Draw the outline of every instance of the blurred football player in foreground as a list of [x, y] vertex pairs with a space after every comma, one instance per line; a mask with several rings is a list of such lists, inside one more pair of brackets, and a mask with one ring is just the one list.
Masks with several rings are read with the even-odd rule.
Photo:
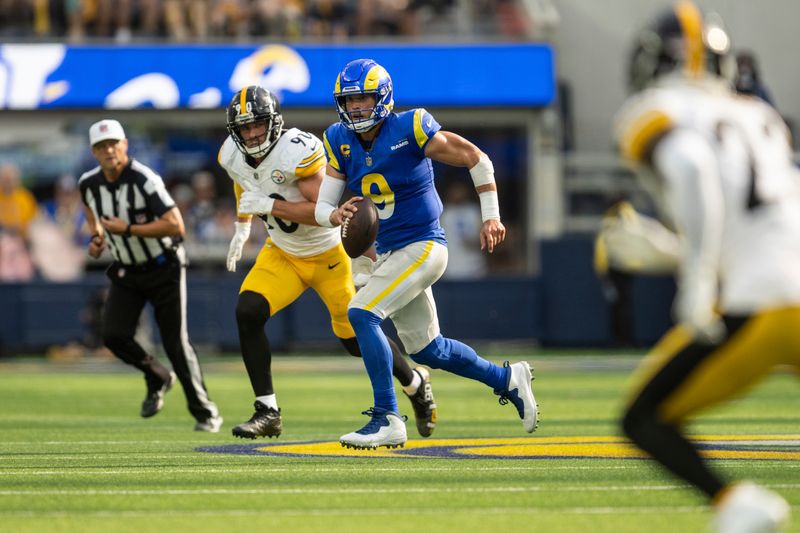
[[[317, 292], [330, 313], [333, 331], [351, 355], [360, 356], [359, 346], [347, 317], [347, 304], [355, 293], [350, 260], [342, 247], [338, 230], [318, 226], [313, 215], [325, 164], [322, 142], [314, 135], [295, 128], [285, 130], [279, 104], [273, 94], [259, 86], [249, 86], [237, 91], [227, 109], [227, 127], [229, 135], [220, 150], [218, 159], [233, 181], [237, 203], [238, 219], [227, 259], [227, 270], [234, 271], [250, 232], [252, 214], [263, 219], [269, 237], [241, 286], [236, 311], [236, 316], [242, 355], [256, 399], [254, 413], [249, 420], [233, 428], [232, 435], [243, 438], [278, 437], [282, 430], [282, 421], [272, 381], [270, 347], [264, 328], [268, 318], [293, 302], [310, 286]], [[391, 366], [412, 403], [420, 433], [427, 438], [433, 430], [437, 413], [427, 370], [421, 367], [412, 371], [396, 344], [391, 343]]]
[[682, 0], [638, 36], [630, 67], [630, 86], [636, 92], [618, 113], [615, 132], [623, 156], [636, 164], [683, 241], [674, 311], [678, 325], [657, 344], [640, 368], [635, 392], [624, 416], [624, 434], [671, 472], [704, 492], [716, 509], [715, 526], [719, 532], [764, 532], [777, 530], [788, 517], [789, 505], [778, 495], [750, 482], [728, 483], [703, 460], [697, 447], [684, 432], [688, 417], [746, 390], [779, 364], [800, 365], [800, 183], [792, 158], [787, 128], [774, 109], [758, 98], [736, 96], [730, 83], [733, 77], [729, 38], [716, 15], [703, 16], [692, 2]]
[[374, 406], [363, 413], [371, 417], [365, 427], [339, 438], [344, 446], [356, 448], [397, 447], [407, 442], [405, 425], [399, 413], [391, 378], [391, 350], [379, 325], [390, 316], [406, 349], [414, 361], [479, 381], [493, 388], [502, 403], [513, 402], [527, 432], [535, 431], [539, 413], [531, 388], [532, 375], [527, 361], [498, 366], [478, 356], [471, 347], [441, 335], [431, 287], [442, 275], [447, 265], [446, 240], [439, 221], [443, 206], [435, 188], [431, 159], [450, 165], [469, 168], [476, 191], [480, 197], [483, 225], [480, 231], [481, 248], [490, 252], [505, 239], [505, 228], [501, 222], [492, 162], [475, 145], [454, 133], [444, 131], [424, 108], [394, 114], [392, 80], [383, 67], [368, 58], [349, 62], [336, 78], [334, 96], [340, 120], [326, 130], [324, 140], [328, 163], [316, 210], [316, 219], [322, 226], [338, 226], [358, 209], [359, 195], [336, 208], [346, 186], [357, 194], [370, 197], [378, 208], [380, 222], [376, 243], [378, 257], [369, 280], [350, 303], [348, 315], [355, 331], [373, 388]]

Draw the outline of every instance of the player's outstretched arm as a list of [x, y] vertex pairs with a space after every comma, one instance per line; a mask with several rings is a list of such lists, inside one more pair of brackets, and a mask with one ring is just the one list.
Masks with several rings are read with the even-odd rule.
[[480, 233], [481, 250], [486, 250], [490, 253], [505, 239], [506, 231], [500, 219], [498, 199], [493, 167], [491, 160], [472, 143], [466, 139], [454, 133], [445, 131], [439, 131], [430, 140], [425, 148], [425, 155], [437, 161], [454, 166], [468, 167], [476, 190], [479, 196], [483, 223]]

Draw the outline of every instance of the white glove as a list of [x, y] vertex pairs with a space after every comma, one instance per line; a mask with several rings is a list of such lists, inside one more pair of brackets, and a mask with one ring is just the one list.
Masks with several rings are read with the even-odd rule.
[[367, 284], [374, 270], [375, 263], [368, 257], [364, 256], [360, 256], [351, 260], [351, 263], [354, 286], [358, 289]]
[[241, 258], [244, 245], [248, 239], [250, 234], [251, 226], [250, 222], [237, 222], [235, 224], [235, 233], [230, 244], [226, 263], [228, 271], [235, 272], [236, 268], [236, 262]]
[[675, 301], [674, 308], [675, 317], [677, 321], [683, 323], [691, 329], [696, 340], [704, 343], [715, 344], [723, 339], [726, 333], [725, 327], [715, 309], [717, 298], [716, 278], [691, 273], [682, 277]]
[[272, 211], [274, 203], [274, 199], [260, 192], [248, 191], [244, 191], [240, 197], [238, 207], [238, 212], [242, 214], [269, 215]]

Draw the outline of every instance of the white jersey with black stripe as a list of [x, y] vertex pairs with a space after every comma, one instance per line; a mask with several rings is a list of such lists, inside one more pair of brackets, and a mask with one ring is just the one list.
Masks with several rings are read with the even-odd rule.
[[[656, 177], [656, 200], [666, 206], [667, 213], [674, 214], [680, 210], [669, 193], [670, 183], [659, 183], [648, 155], [673, 131], [690, 130], [703, 146], [693, 145], [695, 150], [710, 148], [713, 154], [710, 175], [719, 184], [701, 189], [720, 197], [711, 200], [722, 206], [721, 227], [715, 234], [721, 235], [717, 257], [712, 258], [720, 288], [720, 307], [725, 313], [746, 314], [761, 309], [800, 304], [800, 173], [794, 164], [787, 127], [775, 109], [758, 98], [738, 95], [716, 84], [672, 80], [630, 98], [616, 118], [615, 131], [622, 155], [637, 164], [645, 176]], [[659, 154], [664, 161], [685, 159], [684, 154]], [[697, 226], [697, 213], [694, 220], [674, 220], [678, 226]]]
[[[93, 213], [94, 217], [98, 220], [103, 216], [115, 216], [130, 224], [145, 224], [157, 219], [176, 205], [169, 194], [161, 177], [150, 168], [132, 158], [115, 182], [110, 182], [106, 180], [99, 166], [84, 173], [79, 180], [79, 187], [83, 201]], [[115, 260], [126, 265], [144, 264], [174, 248], [178, 243], [170, 236], [158, 238], [105, 234]]]
[[[283, 133], [265, 159], [255, 168], [248, 163], [245, 157], [238, 149], [232, 138], [228, 137], [220, 149], [218, 160], [233, 181], [244, 191], [257, 191], [271, 197], [291, 202], [307, 201], [298, 188], [298, 181], [316, 174], [325, 164], [325, 159], [322, 142], [314, 135], [292, 127]], [[282, 220], [270, 215], [262, 218], [273, 243], [286, 252], [297, 257], [308, 257], [320, 254], [337, 245], [340, 241], [339, 228], [326, 228]]]

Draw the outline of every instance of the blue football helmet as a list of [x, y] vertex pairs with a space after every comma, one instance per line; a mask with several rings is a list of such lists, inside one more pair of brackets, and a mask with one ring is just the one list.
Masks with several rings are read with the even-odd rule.
[[[334, 90], [334, 97], [341, 122], [349, 129], [359, 133], [365, 132], [371, 129], [387, 117], [392, 110], [394, 106], [392, 81], [388, 73], [381, 65], [370, 59], [358, 59], [348, 63], [337, 77]], [[365, 118], [354, 118], [346, 108], [346, 97], [355, 94], [374, 94], [376, 99], [374, 107], [369, 117]]]

